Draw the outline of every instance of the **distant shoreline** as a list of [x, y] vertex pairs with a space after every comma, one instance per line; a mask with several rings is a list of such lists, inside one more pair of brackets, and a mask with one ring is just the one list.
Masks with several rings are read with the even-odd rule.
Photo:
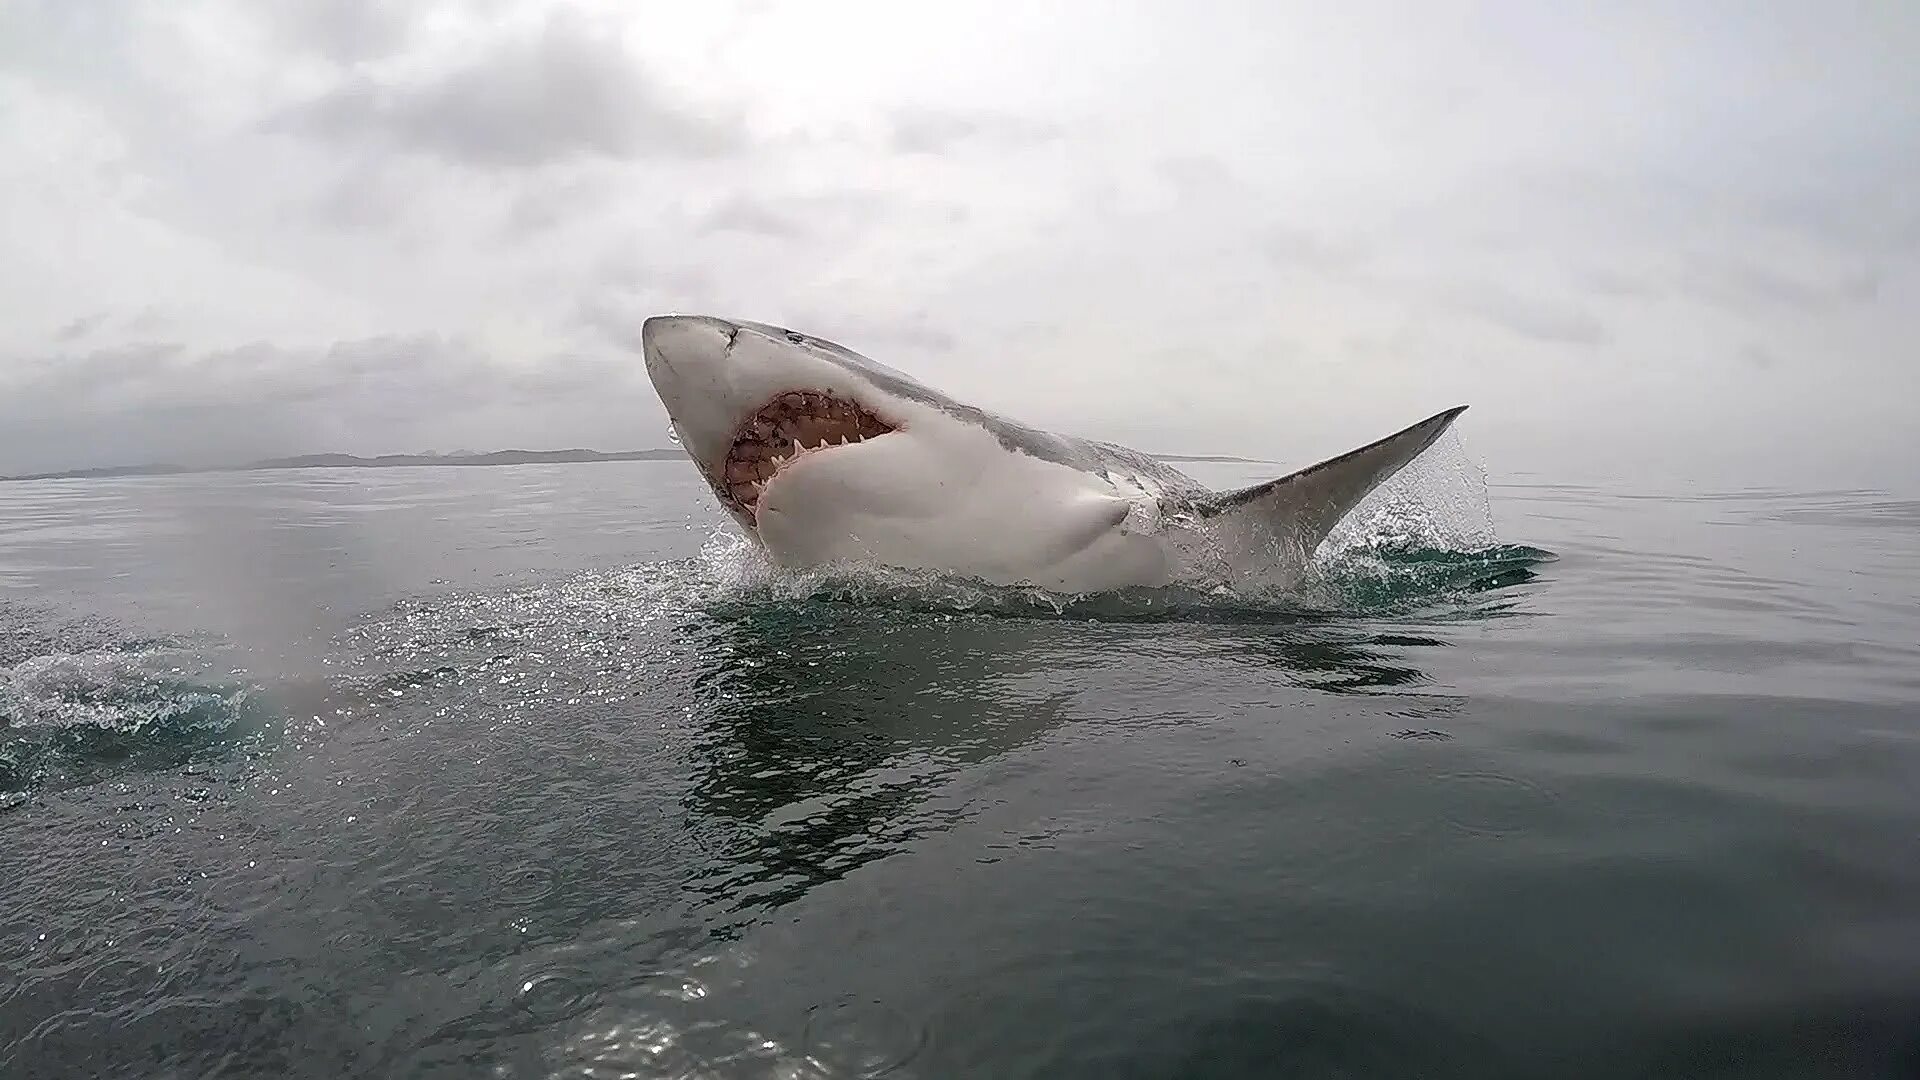
[[[236, 465], [189, 466], [172, 464], [115, 466], [7, 476], [0, 476], [0, 482], [123, 478], [325, 468], [461, 467], [483, 467], [541, 464], [685, 460], [683, 450], [665, 448], [614, 452], [579, 449], [541, 451], [506, 450], [474, 454], [398, 454], [369, 457], [336, 453], [327, 453], [268, 459]], [[1258, 460], [1222, 455], [1151, 454], [1165, 461], [1253, 464], [1266, 464]]]

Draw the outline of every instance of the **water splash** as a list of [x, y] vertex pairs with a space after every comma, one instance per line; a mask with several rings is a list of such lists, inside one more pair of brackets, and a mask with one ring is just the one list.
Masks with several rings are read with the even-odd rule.
[[1537, 566], [1552, 559], [1551, 553], [1525, 546], [1507, 545], [1466, 552], [1438, 549], [1355, 549], [1336, 559], [1317, 562], [1287, 587], [1255, 588], [1172, 586], [1128, 589], [1096, 594], [1063, 594], [1032, 586], [1003, 586], [957, 576], [873, 566], [854, 565], [737, 575], [726, 584], [709, 580], [695, 604], [715, 609], [822, 602], [853, 604], [918, 611], [1012, 617], [1076, 619], [1109, 622], [1170, 621], [1215, 622], [1278, 622], [1395, 615], [1425, 610], [1434, 615], [1491, 616], [1507, 609], [1517, 599], [1494, 596], [1535, 579]]
[[1321, 554], [1335, 557], [1354, 549], [1405, 548], [1432, 548], [1460, 551], [1480, 550], [1496, 546], [1498, 540], [1484, 468], [1468, 454], [1457, 431], [1450, 429], [1442, 439], [1368, 496], [1345, 517], [1321, 545]]
[[122, 645], [40, 653], [0, 668], [0, 793], [16, 793], [68, 786], [129, 770], [173, 767], [228, 754], [240, 743], [263, 732], [266, 710], [253, 700], [254, 688], [231, 675], [214, 672], [210, 662], [189, 649], [166, 643], [130, 642]]

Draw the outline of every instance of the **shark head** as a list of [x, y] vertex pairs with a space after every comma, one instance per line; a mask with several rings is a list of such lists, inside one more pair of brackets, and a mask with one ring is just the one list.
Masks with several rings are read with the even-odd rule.
[[780, 327], [701, 316], [670, 315], [652, 317], [643, 324], [642, 337], [647, 371], [683, 447], [726, 510], [746, 527], [757, 530], [766, 492], [803, 463], [810, 469], [831, 468], [853, 452], [865, 452], [872, 472], [871, 448], [860, 445], [895, 433], [908, 418], [895, 401], [876, 391], [848, 349]]
[[901, 373], [831, 341], [777, 326], [705, 316], [671, 315], [651, 317], [642, 326], [647, 371], [684, 448], [727, 512], [782, 564], [799, 565], [846, 558], [899, 562], [904, 553], [953, 550], [965, 546], [984, 528], [978, 503], [1005, 477], [1009, 454], [986, 416]]
[[1335, 519], [1433, 440], [1459, 412], [1454, 409], [1363, 449], [1243, 492], [1213, 493], [1163, 462], [1126, 447], [1043, 431], [962, 402], [832, 341], [773, 325], [696, 315], [663, 315], [646, 319], [641, 334], [647, 371], [684, 449], [723, 507], [778, 565], [790, 567], [853, 562], [957, 573], [994, 582], [1083, 591], [1169, 582], [1184, 557], [1175, 542], [1187, 522], [1204, 518], [1268, 540], [1281, 535], [1311, 550]]

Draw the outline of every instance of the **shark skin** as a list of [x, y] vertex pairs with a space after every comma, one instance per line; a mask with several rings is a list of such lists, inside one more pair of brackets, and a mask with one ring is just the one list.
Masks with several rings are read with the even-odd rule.
[[1271, 481], [1232, 491], [1215, 491], [1150, 455], [1125, 446], [1045, 431], [960, 401], [837, 343], [777, 326], [697, 315], [660, 315], [645, 320], [641, 336], [647, 372], [685, 451], [725, 509], [776, 566], [794, 569], [840, 564], [875, 564], [1080, 594], [1190, 582], [1205, 551], [1275, 575], [1299, 571], [1338, 522], [1373, 490], [1431, 446], [1467, 407], [1453, 407], [1371, 443]]

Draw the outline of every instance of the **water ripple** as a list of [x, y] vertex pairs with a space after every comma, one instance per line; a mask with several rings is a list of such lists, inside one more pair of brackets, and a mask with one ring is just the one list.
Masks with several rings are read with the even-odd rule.
[[850, 997], [809, 1010], [804, 1039], [804, 1050], [807, 1056], [824, 1067], [831, 1076], [880, 1077], [903, 1067], [922, 1051], [930, 1035], [928, 1028], [880, 1002]]
[[1538, 782], [1500, 773], [1483, 771], [1442, 774], [1438, 779], [1448, 791], [1443, 812], [1446, 821], [1460, 831], [1483, 836], [1502, 836], [1535, 827], [1550, 813], [1556, 800], [1553, 794]]

